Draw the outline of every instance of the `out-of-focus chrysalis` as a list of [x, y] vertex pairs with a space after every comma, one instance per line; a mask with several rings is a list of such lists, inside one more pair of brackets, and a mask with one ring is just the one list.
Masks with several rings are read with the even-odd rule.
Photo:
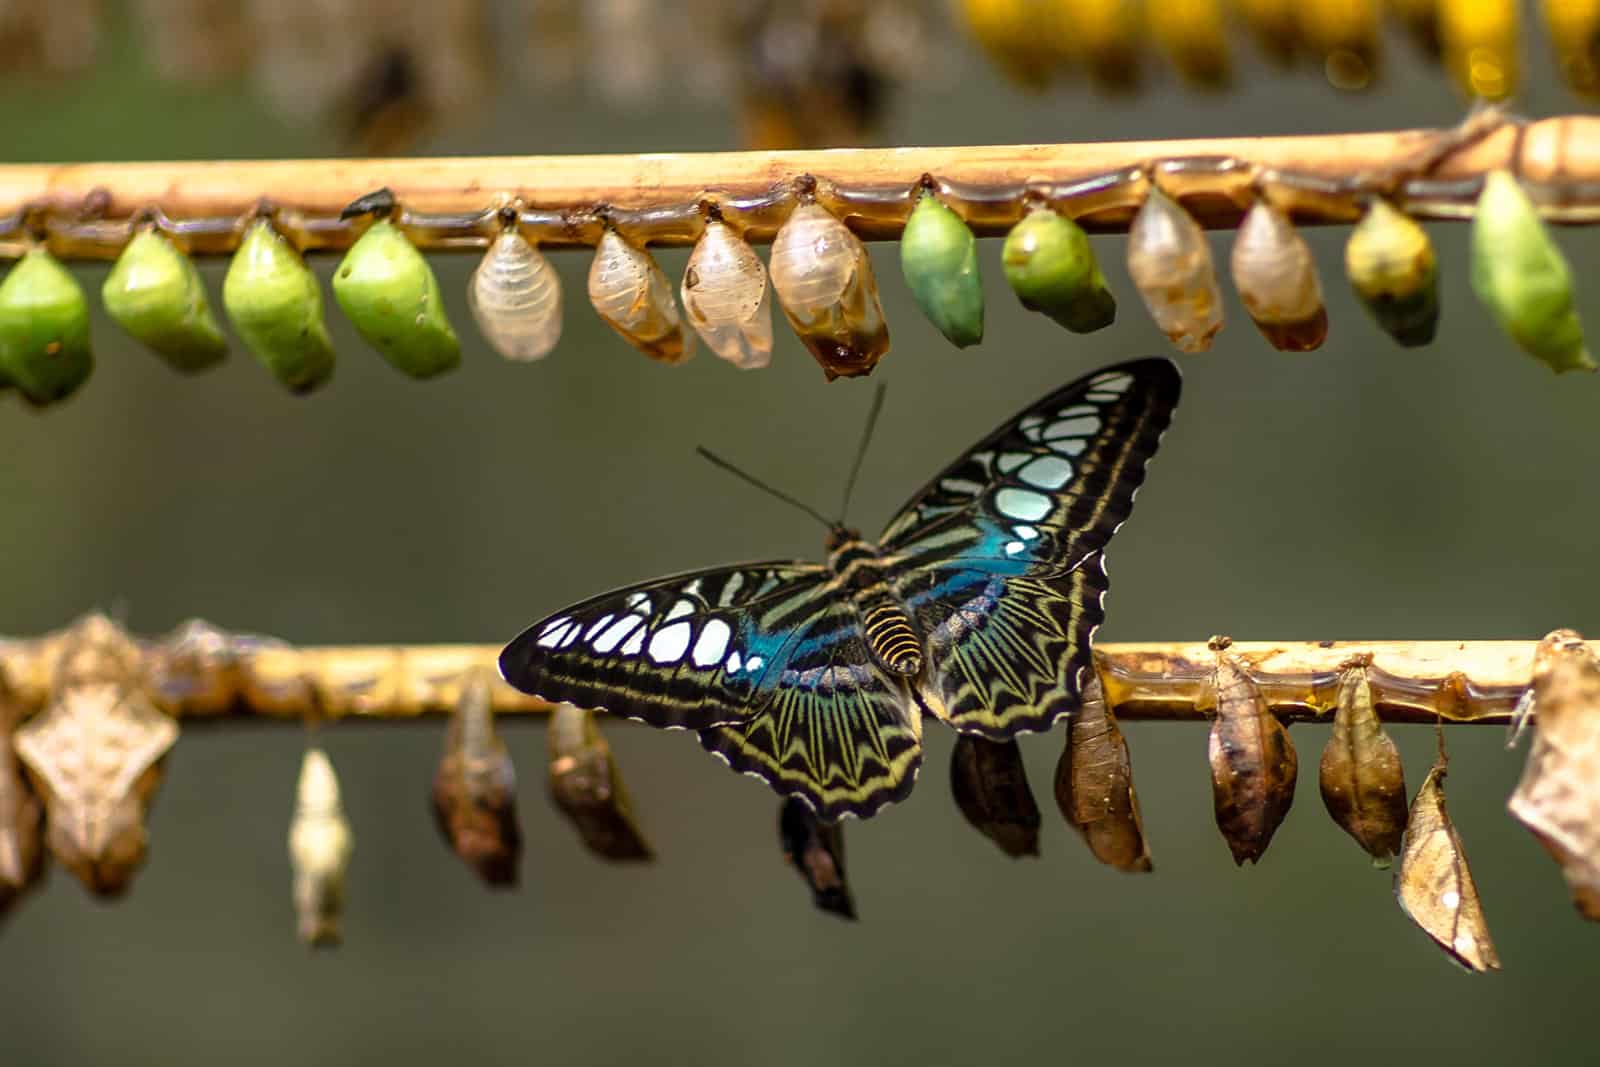
[[1037, 856], [1040, 814], [1028, 784], [1020, 748], [1014, 739], [1000, 742], [965, 733], [958, 735], [952, 752], [951, 773], [951, 791], [959, 809], [970, 824], [991, 840], [1009, 857]]
[[1576, 632], [1560, 629], [1544, 637], [1537, 652], [1532, 682], [1535, 736], [1522, 777], [1507, 806], [1514, 817], [1524, 824], [1559, 863], [1578, 911], [1588, 919], [1600, 921], [1600, 662]]
[[1209, 245], [1202, 229], [1175, 201], [1154, 187], [1132, 222], [1128, 240], [1128, 270], [1145, 304], [1160, 329], [1181, 352], [1205, 352], [1223, 324], [1221, 297]]
[[362, 337], [394, 367], [412, 378], [427, 379], [449, 371], [460, 365], [460, 343], [445, 313], [438, 281], [425, 258], [389, 218], [379, 218], [354, 243], [333, 275], [332, 287], [338, 303]]
[[323, 301], [318, 281], [289, 242], [264, 218], [252, 223], [233, 258], [223, 284], [223, 301], [227, 314], [248, 350], [292, 393], [306, 393], [327, 382], [334, 370], [334, 351], [323, 319]]
[[344, 906], [346, 872], [353, 845], [351, 829], [342, 808], [339, 785], [331, 763], [321, 748], [311, 747], [305, 751], [298, 779], [294, 811], [287, 839], [293, 877], [292, 888], [299, 940], [311, 947], [337, 946], [342, 938], [340, 924]]
[[1297, 757], [1285, 726], [1273, 715], [1261, 690], [1239, 662], [1224, 651], [1231, 642], [1224, 638], [1214, 638], [1210, 644], [1218, 657], [1213, 676], [1215, 713], [1208, 743], [1216, 821], [1238, 865], [1258, 861], [1292, 806], [1297, 775]]
[[1069, 720], [1064, 750], [1055, 770], [1055, 795], [1064, 819], [1079, 833], [1097, 861], [1124, 872], [1149, 872], [1153, 867], [1145, 839], [1132, 774], [1128, 746], [1107, 703], [1098, 676], [1091, 674], [1085, 685], [1080, 708]]
[[1401, 756], [1377, 716], [1366, 668], [1371, 663], [1369, 657], [1346, 664], [1341, 674], [1333, 730], [1320, 762], [1320, 789], [1326, 808], [1334, 821], [1359, 843], [1380, 866], [1387, 866], [1399, 851], [1408, 813]]
[[772, 312], [768, 296], [767, 271], [751, 246], [719, 217], [709, 219], [688, 260], [681, 286], [682, 302], [689, 321], [714, 354], [742, 369], [759, 369], [770, 363], [773, 340]]
[[468, 290], [470, 308], [479, 327], [493, 350], [510, 361], [529, 361], [543, 358], [554, 349], [562, 332], [562, 294], [559, 276], [546, 257], [512, 226], [496, 236], [473, 275]]
[[608, 226], [601, 237], [588, 277], [588, 293], [594, 309], [619, 335], [650, 358], [663, 363], [674, 364], [683, 362], [692, 356], [692, 337], [683, 330], [670, 282], [648, 251], [635, 245]]
[[1550, 37], [1555, 47], [1558, 62], [1566, 82], [1574, 91], [1591, 98], [1600, 95], [1600, 0], [1543, 0], [1541, 5]]
[[930, 191], [924, 190], [906, 221], [900, 244], [902, 270], [907, 284], [922, 311], [950, 342], [960, 349], [980, 343], [983, 337], [984, 315], [982, 284], [976, 257], [976, 238], [963, 220]]
[[1437, 0], [1439, 35], [1446, 66], [1466, 96], [1494, 101], [1507, 98], [1516, 91], [1519, 76], [1518, 59], [1520, 28], [1520, 0]]
[[1305, 46], [1322, 58], [1325, 76], [1338, 89], [1353, 90], [1366, 88], [1376, 76], [1379, 51], [1379, 18], [1377, 0], [1300, 0], [1294, 5]]
[[1198, 88], [1213, 89], [1225, 86], [1230, 78], [1230, 62], [1225, 34], [1225, 14], [1221, 0], [1162, 0], [1159, 4], [1147, 5], [1146, 14], [1153, 37], [1186, 83]]
[[819, 909], [852, 920], [856, 918], [853, 898], [846, 880], [843, 829], [839, 823], [823, 823], [806, 804], [797, 798], [789, 797], [780, 802], [779, 823], [780, 842], [786, 858], [795, 868], [812, 892], [814, 905]]
[[652, 861], [654, 854], [638, 829], [625, 788], [609, 748], [595, 721], [595, 713], [567, 704], [558, 704], [551, 713], [547, 731], [549, 762], [549, 788], [554, 805], [570, 819], [587, 848], [598, 856], [613, 861]]
[[1235, 284], [1248, 313], [1268, 342], [1282, 351], [1308, 351], [1318, 348], [1326, 338], [1328, 323], [1320, 284], [1311, 251], [1283, 211], [1261, 200], [1248, 211], [1238, 230], [1232, 250], [1232, 270]]
[[4, 676], [0, 673], [0, 917], [4, 916], [22, 895], [38, 882], [44, 871], [44, 808], [27, 781], [13, 748], [13, 735], [23, 711], [15, 701]]
[[115, 897], [125, 890], [147, 853], [146, 818], [162, 777], [161, 760], [179, 736], [176, 722], [154, 706], [144, 690], [140, 650], [117, 625], [102, 616], [92, 614], [74, 625], [64, 638], [47, 707], [16, 731], [12, 744], [46, 806], [48, 844], [55, 858], [95, 894]]
[[0, 375], [16, 386], [30, 403], [43, 406], [65, 399], [85, 383], [93, 370], [87, 297], [73, 275], [42, 246], [29, 249], [0, 284]]
[[1461, 966], [1474, 973], [1500, 969], [1500, 962], [1491, 939], [1463, 846], [1446, 809], [1443, 781], [1447, 772], [1443, 750], [1418, 792], [1410, 809], [1395, 881], [1396, 897], [1403, 911]]
[[828, 380], [869, 374], [890, 346], [869, 254], [860, 240], [841, 222], [820, 205], [810, 200], [798, 204], [775, 236], [770, 259], [773, 286], [790, 325], [822, 367]]
[[1076, 333], [1094, 332], [1114, 322], [1117, 307], [1091, 248], [1088, 236], [1078, 224], [1042, 204], [1031, 208], [1009, 233], [1002, 249], [1002, 264], [1008, 282], [1024, 307], [1045, 314], [1064, 327]]
[[1472, 281], [1475, 291], [1507, 333], [1522, 349], [1559, 373], [1570, 370], [1593, 370], [1597, 367], [1587, 350], [1574, 302], [1571, 273], [1567, 263], [1517, 179], [1509, 171], [1499, 170], [1488, 173], [1476, 208], [1472, 232]]
[[1301, 45], [1301, 33], [1297, 14], [1300, 4], [1297, 0], [1233, 0], [1233, 8], [1244, 20], [1264, 52], [1273, 60], [1281, 64], [1291, 63]]
[[516, 779], [508, 748], [495, 731], [491, 699], [494, 676], [486, 667], [471, 671], [463, 683], [461, 696], [448, 728], [444, 750], [433, 781], [432, 804], [438, 828], [455, 851], [490, 887], [513, 887], [518, 883], [521, 837], [516, 810]]
[[1014, 82], [1024, 88], [1038, 90], [1048, 86], [1063, 58], [1050, 31], [1055, 28], [1042, 25], [1042, 16], [1049, 6], [1026, 0], [962, 0], [961, 7], [968, 29], [996, 65]]
[[101, 291], [106, 312], [129, 334], [180, 372], [193, 373], [214, 366], [225, 357], [228, 345], [211, 310], [203, 282], [192, 261], [167, 237], [155, 229], [144, 229], [135, 234], [108, 275]]
[[1429, 344], [1434, 338], [1439, 316], [1436, 256], [1425, 228], [1384, 200], [1374, 199], [1360, 223], [1353, 228], [1345, 253], [1347, 273], [1357, 295], [1385, 331], [1402, 346], [1413, 347]]
[[1139, 54], [1143, 46], [1141, 16], [1136, 0], [1059, 0], [1054, 5], [1059, 23], [1058, 34], [1073, 44], [1074, 60], [1086, 68], [1091, 78], [1101, 87], [1113, 90], [1126, 90], [1135, 86], [1139, 79]]
[[1442, 45], [1440, 38], [1439, 11], [1442, 0], [1385, 0], [1385, 6], [1388, 12], [1401, 22], [1416, 45], [1429, 56], [1436, 57], [1440, 56]]

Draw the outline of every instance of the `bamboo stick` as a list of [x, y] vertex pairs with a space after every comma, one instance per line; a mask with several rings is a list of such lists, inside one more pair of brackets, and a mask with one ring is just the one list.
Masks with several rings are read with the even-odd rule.
[[1511, 167], [1526, 180], [1547, 219], [1563, 222], [1600, 222], [1600, 116], [1566, 116], [1519, 125], [1487, 111], [1453, 130], [1068, 144], [645, 155], [43, 164], [0, 166], [0, 253], [41, 238], [63, 258], [104, 258], [116, 255], [136, 219], [153, 217], [194, 254], [225, 254], [235, 248], [245, 220], [268, 205], [281, 228], [306, 250], [346, 248], [360, 228], [337, 217], [346, 204], [381, 187], [392, 190], [403, 209], [399, 221], [419, 247], [442, 249], [482, 247], [498, 227], [496, 211], [514, 204], [525, 235], [551, 247], [594, 245], [605, 220], [637, 240], [663, 245], [690, 245], [703, 228], [703, 203], [710, 201], [753, 242], [770, 241], [792, 205], [798, 181], [869, 240], [897, 238], [922, 178], [931, 176], [950, 205], [981, 235], [1001, 235], [1020, 218], [1027, 198], [1047, 200], [1099, 231], [1122, 231], [1153, 181], [1178, 198], [1208, 227], [1232, 227], [1257, 194], [1271, 195], [1304, 223], [1352, 222], [1372, 194], [1395, 195], [1413, 215], [1437, 218], [1469, 218], [1481, 179], [1488, 170]]
[[[499, 645], [369, 646], [294, 647], [270, 639], [229, 633], [196, 621], [163, 640], [141, 642], [145, 681], [156, 704], [171, 715], [198, 720], [338, 718], [392, 720], [447, 714], [458, 704], [463, 684], [478, 667], [496, 668]], [[1251, 672], [1276, 714], [1295, 721], [1329, 720], [1334, 712], [1340, 667], [1357, 654], [1371, 653], [1369, 677], [1380, 715], [1387, 721], [1505, 724], [1531, 679], [1535, 641], [1342, 641], [1338, 642], [1235, 642], [1228, 650]], [[1217, 659], [1204, 642], [1185, 643], [1107, 643], [1095, 647], [1107, 696], [1119, 717], [1129, 720], [1203, 721], [1211, 712], [1211, 672]], [[48, 703], [58, 659], [72, 628], [36, 639], [0, 639], [0, 670], [20, 705], [33, 712]], [[500, 714], [548, 713], [551, 705], [516, 691], [496, 678], [490, 700]], [[104, 617], [91, 616], [75, 626], [106, 625]]]

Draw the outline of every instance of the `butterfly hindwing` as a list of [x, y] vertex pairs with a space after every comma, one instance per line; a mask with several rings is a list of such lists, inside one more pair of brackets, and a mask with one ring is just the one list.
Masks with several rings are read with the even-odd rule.
[[1090, 640], [1103, 618], [1101, 600], [1108, 586], [1100, 553], [1131, 510], [1133, 497], [1177, 403], [1181, 382], [1175, 366], [1166, 359], [1145, 359], [1107, 368], [1058, 390], [999, 427], [924, 487], [888, 526], [880, 546], [890, 561], [890, 584], [912, 613], [928, 647], [922, 692], [928, 708], [959, 729], [1002, 740], [1024, 731], [1045, 729], [1079, 705], [1081, 672], [1090, 662]]
[[500, 657], [501, 673], [510, 684], [547, 700], [603, 710], [666, 728], [700, 729], [741, 720], [757, 712], [779, 676], [783, 649], [821, 605], [825, 573], [820, 566], [802, 563], [762, 563], [704, 570], [620, 589], [585, 601], [532, 625], [508, 645]]
[[812, 622], [803, 637], [787, 651], [771, 697], [758, 713], [740, 723], [700, 731], [701, 743], [736, 770], [761, 777], [783, 796], [799, 796], [826, 821], [853, 814], [864, 818], [910, 792], [921, 758], [921, 716], [905, 680], [886, 674], [871, 655], [851, 604], [838, 600]]

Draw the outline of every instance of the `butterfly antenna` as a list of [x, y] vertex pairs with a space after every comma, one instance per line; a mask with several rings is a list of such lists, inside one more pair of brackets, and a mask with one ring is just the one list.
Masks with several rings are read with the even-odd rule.
[[874, 397], [851, 473], [847, 482], [840, 511], [839, 525], [842, 524], [847, 514], [856, 482], [862, 466], [867, 449], [874, 432], [877, 420], [885, 399], [886, 391], [886, 383], [880, 383], [875, 391]]
[[702, 446], [697, 446], [697, 452], [708, 461], [759, 489], [795, 507], [816, 519], [831, 530], [836, 525], [812, 507], [762, 481]]

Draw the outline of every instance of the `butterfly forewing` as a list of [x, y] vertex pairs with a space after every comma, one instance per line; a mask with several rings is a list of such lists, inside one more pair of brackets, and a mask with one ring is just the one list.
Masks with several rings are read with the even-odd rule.
[[710, 569], [616, 590], [568, 608], [529, 627], [506, 647], [500, 658], [501, 673], [510, 684], [546, 700], [605, 710], [662, 727], [697, 729], [739, 721], [757, 713], [781, 673], [786, 644], [795, 641], [824, 605], [822, 568], [813, 564], [774, 562]]
[[1132, 500], [1178, 400], [1181, 383], [1175, 365], [1164, 359], [1147, 359], [1110, 367], [1058, 390], [999, 427], [936, 477], [889, 523], [881, 547], [891, 561], [890, 583], [912, 614], [926, 642], [928, 663], [919, 687], [927, 708], [958, 728], [1001, 741], [1023, 731], [1044, 729], [1079, 706], [1081, 672], [1090, 662], [1090, 638], [1103, 619], [1101, 600], [1108, 587], [1100, 552], [1131, 511]]

